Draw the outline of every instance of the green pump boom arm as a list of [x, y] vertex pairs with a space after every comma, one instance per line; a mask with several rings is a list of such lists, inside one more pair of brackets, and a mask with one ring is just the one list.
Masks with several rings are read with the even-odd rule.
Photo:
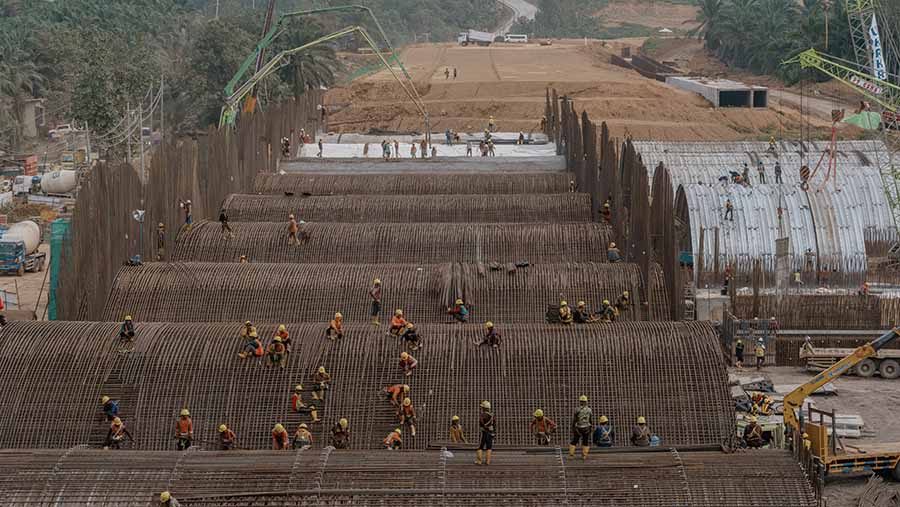
[[813, 49], [809, 49], [784, 62], [784, 65], [799, 63], [802, 68], [814, 68], [856, 90], [861, 93], [872, 101], [877, 103], [887, 110], [896, 113], [900, 107], [900, 86], [876, 78], [872, 76], [831, 60]]

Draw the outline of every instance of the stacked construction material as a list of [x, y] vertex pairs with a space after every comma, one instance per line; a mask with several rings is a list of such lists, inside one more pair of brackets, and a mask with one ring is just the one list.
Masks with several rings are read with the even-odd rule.
[[[413, 353], [420, 365], [406, 378], [397, 364], [403, 348], [400, 339], [368, 324], [346, 325], [342, 341], [327, 340], [321, 324], [286, 324], [293, 343], [285, 368], [265, 367], [265, 360], [240, 359], [242, 322], [215, 324], [138, 323], [135, 352], [117, 353], [118, 323], [15, 322], [3, 329], [5, 355], [0, 356], [0, 408], [4, 413], [0, 442], [2, 448], [67, 448], [81, 444], [102, 445], [108, 425], [99, 408], [103, 394], [118, 400], [122, 416], [142, 450], [173, 450], [172, 428], [180, 408], [190, 408], [198, 447], [215, 450], [218, 424], [227, 423], [236, 433], [243, 449], [266, 449], [271, 445], [269, 435], [274, 423], [284, 423], [291, 433], [310, 416], [291, 411], [290, 398], [297, 384], [305, 385], [304, 400], [310, 404], [311, 376], [322, 365], [332, 376], [332, 385], [317, 408], [324, 423], [311, 424], [317, 448], [327, 445], [326, 431], [342, 416], [350, 421], [353, 449], [380, 449], [383, 437], [398, 424], [396, 412], [379, 391], [386, 386], [407, 382], [418, 417], [417, 435], [406, 439], [405, 448], [422, 449], [448, 444], [447, 428], [452, 415], [459, 415], [469, 440], [477, 442], [478, 403], [490, 399], [497, 417], [497, 448], [533, 446], [529, 423], [536, 407], [560, 424], [560, 431], [552, 437], [552, 446], [566, 446], [570, 435], [567, 429], [581, 394], [588, 395], [596, 417], [607, 414], [615, 428], [615, 446], [626, 447], [634, 419], [642, 414], [665, 446], [726, 444], [733, 433], [732, 404], [713, 326], [705, 323], [627, 323], [572, 326], [534, 325], [496, 325], [503, 339], [500, 349], [479, 345], [485, 332], [481, 325], [419, 325], [424, 348]], [[62, 431], [33, 431], [34, 422], [49, 415]], [[266, 346], [276, 330], [272, 324], [257, 328]]]

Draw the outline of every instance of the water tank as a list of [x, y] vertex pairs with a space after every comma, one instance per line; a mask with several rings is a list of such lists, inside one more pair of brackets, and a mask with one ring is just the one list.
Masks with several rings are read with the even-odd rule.
[[43, 176], [40, 183], [42, 192], [50, 194], [67, 194], [72, 192], [75, 188], [77, 184], [77, 175], [76, 171], [66, 170], [59, 170], [46, 173]]
[[6, 240], [23, 240], [25, 244], [26, 255], [33, 253], [37, 250], [41, 240], [41, 229], [34, 221], [22, 221], [11, 225], [2, 238]]

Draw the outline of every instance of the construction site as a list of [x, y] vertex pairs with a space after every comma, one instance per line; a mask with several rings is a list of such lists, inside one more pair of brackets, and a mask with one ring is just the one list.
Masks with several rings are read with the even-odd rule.
[[[0, 332], [0, 491], [5, 505], [180, 506], [515, 505], [773, 507], [900, 507], [900, 252], [897, 124], [866, 133], [809, 103], [824, 99], [791, 92], [691, 75], [675, 62], [643, 55], [628, 40], [558, 39], [462, 44], [478, 32], [460, 33], [460, 42], [391, 46], [383, 32], [347, 29], [370, 44], [376, 68], [339, 87], [309, 90], [292, 100], [250, 114], [245, 104], [283, 55], [263, 55], [264, 42], [278, 36], [279, 18], [265, 37], [226, 91], [220, 125], [188, 138], [166, 137], [141, 171], [112, 161], [95, 166], [83, 181], [53, 262], [51, 320], [9, 319]], [[888, 119], [900, 106], [900, 88], [892, 76], [879, 79], [812, 51], [789, 63], [848, 86], [846, 108], [865, 98]], [[848, 14], [861, 27], [875, 14], [862, 9]], [[519, 2], [503, 2], [525, 17]]]

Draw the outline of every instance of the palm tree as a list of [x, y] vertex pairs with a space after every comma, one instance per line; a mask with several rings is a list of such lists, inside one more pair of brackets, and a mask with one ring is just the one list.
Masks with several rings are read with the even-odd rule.
[[44, 82], [44, 78], [39, 72], [36, 64], [28, 60], [24, 52], [7, 39], [0, 48], [0, 102], [0, 107], [3, 111], [3, 116], [11, 120], [12, 146], [14, 150], [18, 150], [21, 144], [23, 136], [23, 116], [25, 102], [29, 99], [33, 98], [37, 88]]
[[319, 45], [308, 48], [304, 51], [293, 56], [291, 60], [292, 73], [291, 78], [294, 96], [300, 95], [307, 90], [330, 85], [335, 81], [335, 72], [338, 66], [333, 48], [323, 45]]
[[[695, 36], [699, 39], [703, 38], [709, 42], [710, 40], [710, 35], [714, 34], [716, 25], [720, 20], [722, 14], [723, 0], [700, 0], [700, 9], [694, 21], [700, 24], [688, 32], [688, 37]], [[691, 23], [691, 21], [685, 21], [684, 24]]]

